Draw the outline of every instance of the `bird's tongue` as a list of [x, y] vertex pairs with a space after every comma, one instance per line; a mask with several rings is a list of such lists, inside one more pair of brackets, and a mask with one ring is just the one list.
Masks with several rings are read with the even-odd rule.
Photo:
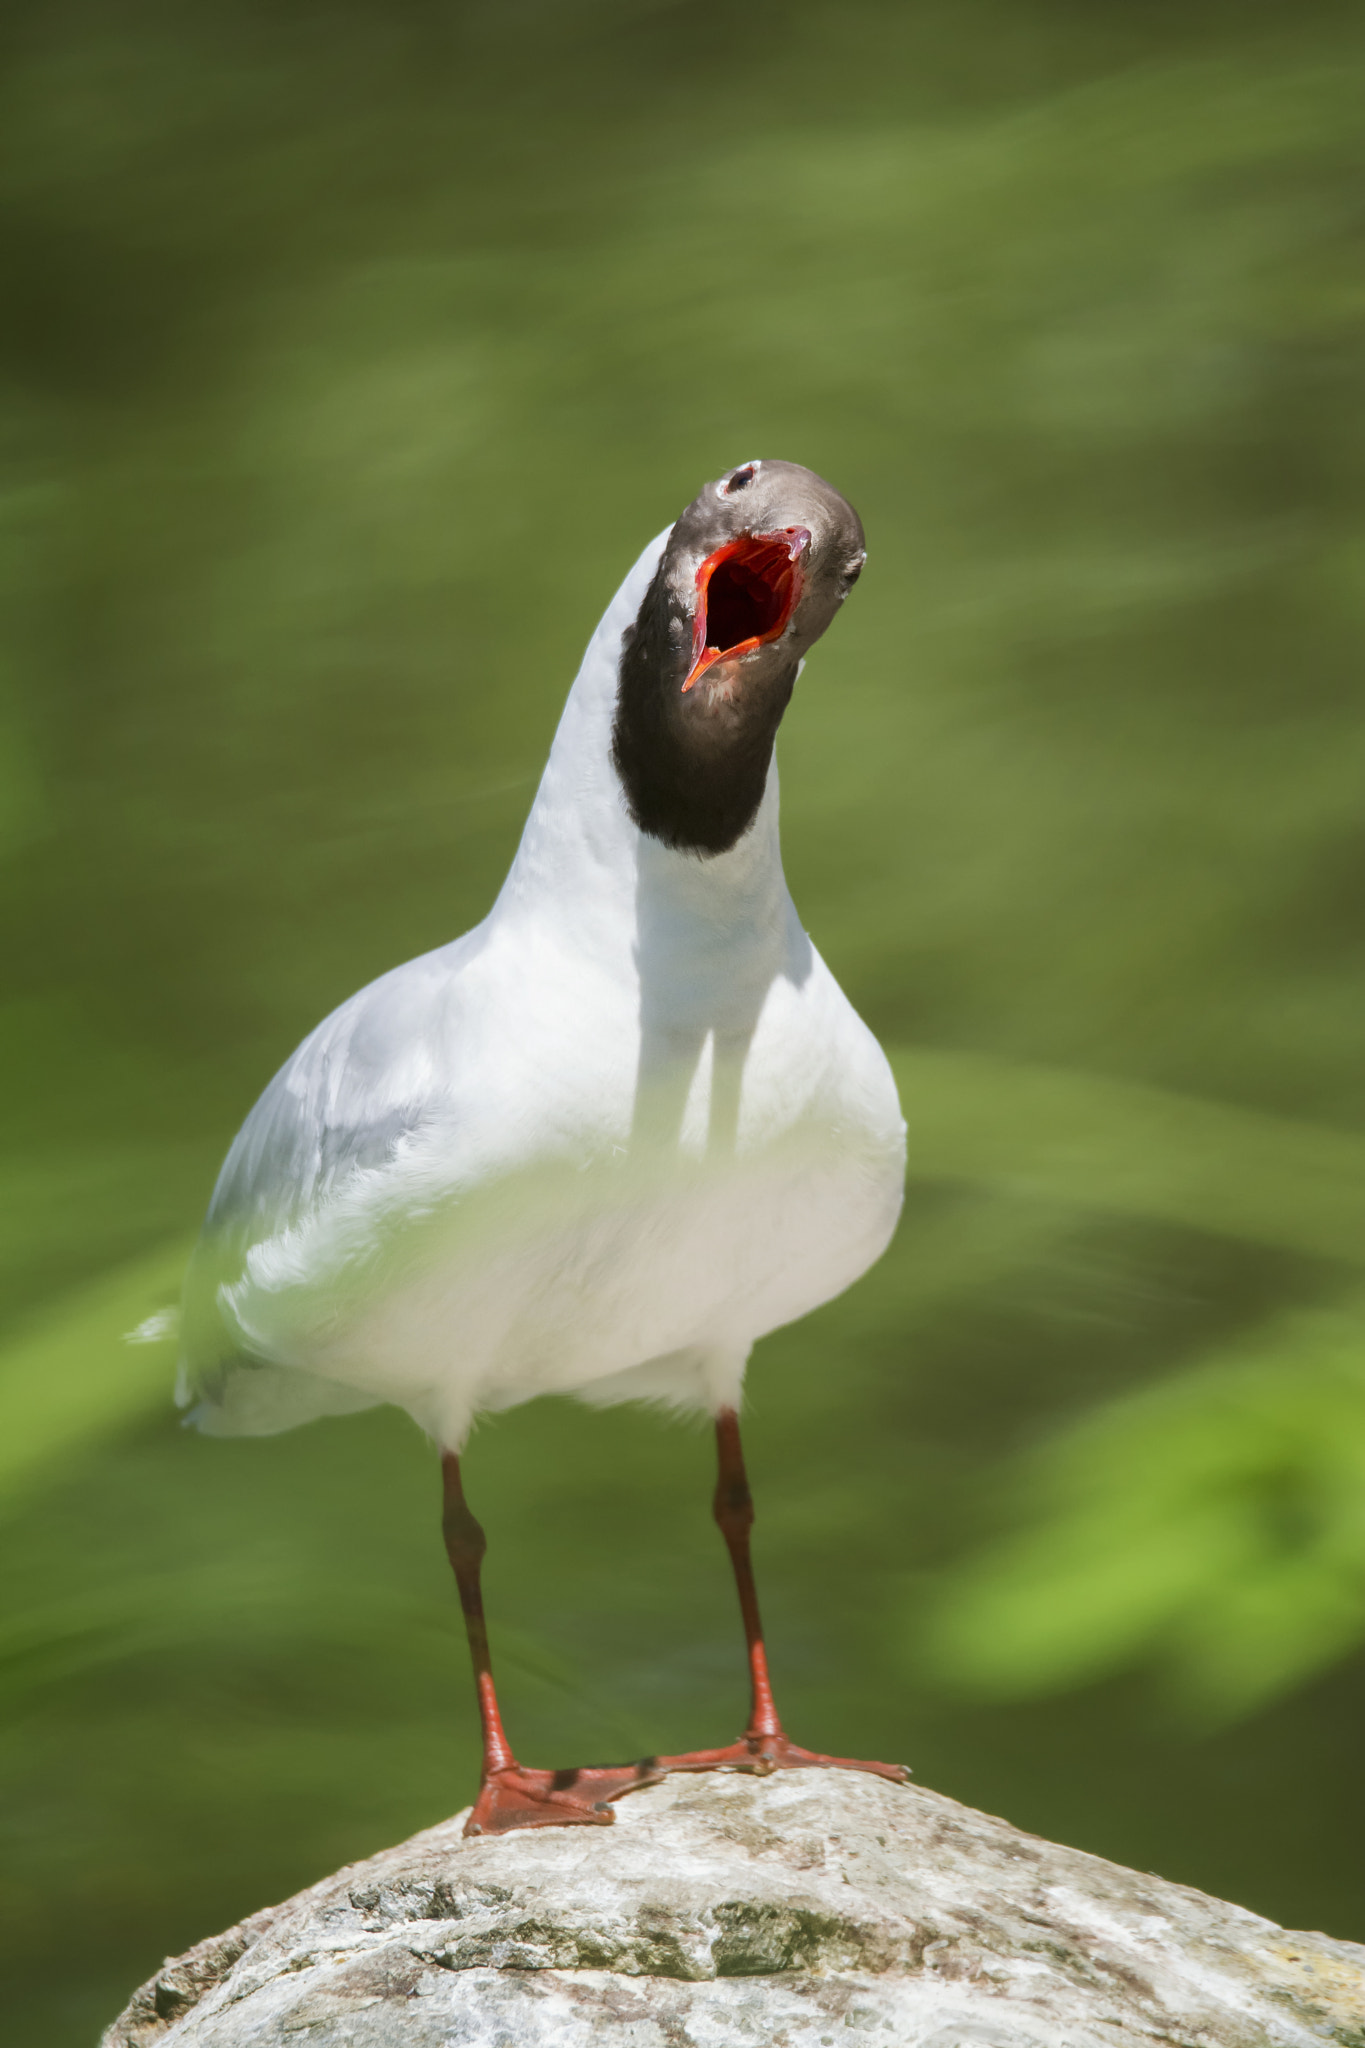
[[742, 536], [721, 546], [702, 562], [696, 574], [697, 597], [691, 666], [682, 687], [685, 692], [718, 660], [742, 655], [777, 638], [783, 632], [801, 595], [802, 559], [812, 535], [801, 526], [760, 534]]

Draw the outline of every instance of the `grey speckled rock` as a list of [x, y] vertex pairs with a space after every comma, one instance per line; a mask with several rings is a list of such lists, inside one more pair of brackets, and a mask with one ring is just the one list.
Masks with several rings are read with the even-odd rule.
[[1238, 1908], [1030, 1836], [928, 1791], [814, 1769], [773, 1776], [679, 1777], [622, 1801], [614, 1829], [565, 1829], [463, 1841], [460, 1816], [266, 1911], [163, 1968], [104, 2036], [104, 2048], [537, 2048], [841, 2048], [863, 2039], [909, 2048], [1303, 2048], [1322, 2042], [1365, 2048], [1365, 1946], [1293, 1933]]

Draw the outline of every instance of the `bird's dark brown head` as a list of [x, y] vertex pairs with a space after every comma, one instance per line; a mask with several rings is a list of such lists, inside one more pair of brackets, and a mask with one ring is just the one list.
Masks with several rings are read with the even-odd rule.
[[866, 560], [862, 526], [851, 506], [825, 480], [797, 464], [754, 460], [707, 484], [675, 523], [637, 617], [623, 636], [612, 754], [636, 825], [672, 847], [706, 856], [727, 851], [751, 824], [762, 798], [776, 731], [791, 695], [800, 659], [827, 628]]

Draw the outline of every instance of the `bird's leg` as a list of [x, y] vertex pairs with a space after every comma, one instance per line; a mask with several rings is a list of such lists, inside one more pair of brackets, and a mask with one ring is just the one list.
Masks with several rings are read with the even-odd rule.
[[446, 1452], [442, 1458], [444, 1494], [443, 1533], [464, 1616], [480, 1712], [483, 1749], [480, 1792], [465, 1828], [466, 1836], [524, 1827], [577, 1824], [610, 1824], [614, 1817], [607, 1802], [625, 1792], [656, 1781], [661, 1774], [651, 1758], [631, 1766], [552, 1771], [525, 1769], [517, 1763], [504, 1732], [493, 1678], [481, 1589], [481, 1569], [487, 1538], [464, 1498], [458, 1455]]
[[724, 1408], [716, 1420], [718, 1471], [712, 1513], [729, 1550], [745, 1633], [750, 1675], [751, 1709], [744, 1740], [762, 1745], [786, 1740], [772, 1695], [749, 1542], [755, 1514], [744, 1462], [737, 1412]]
[[733, 1567], [746, 1640], [751, 1686], [751, 1708], [747, 1728], [738, 1742], [722, 1749], [658, 1758], [658, 1767], [664, 1771], [744, 1770], [762, 1774], [788, 1767], [821, 1766], [860, 1770], [905, 1783], [909, 1774], [903, 1766], [861, 1761], [810, 1752], [792, 1743], [784, 1732], [773, 1698], [750, 1553], [750, 1536], [755, 1514], [744, 1464], [738, 1416], [734, 1409], [723, 1408], [717, 1416], [718, 1477], [713, 1502], [713, 1514], [727, 1545]]

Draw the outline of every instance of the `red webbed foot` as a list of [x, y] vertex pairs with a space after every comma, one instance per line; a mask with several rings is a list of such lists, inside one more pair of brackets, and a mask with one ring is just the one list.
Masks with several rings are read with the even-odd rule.
[[795, 1744], [782, 1732], [763, 1735], [748, 1734], [732, 1745], [717, 1749], [660, 1757], [655, 1760], [659, 1772], [743, 1771], [764, 1776], [777, 1770], [813, 1767], [833, 1768], [875, 1774], [894, 1782], [909, 1783], [911, 1773], [902, 1765], [850, 1759], [812, 1752]]
[[527, 1769], [513, 1763], [488, 1773], [464, 1829], [464, 1835], [496, 1834], [520, 1828], [575, 1825], [612, 1825], [614, 1818], [609, 1801], [661, 1779], [663, 1774], [655, 1759], [643, 1759], [638, 1764], [616, 1767], [591, 1767], [555, 1771]]

